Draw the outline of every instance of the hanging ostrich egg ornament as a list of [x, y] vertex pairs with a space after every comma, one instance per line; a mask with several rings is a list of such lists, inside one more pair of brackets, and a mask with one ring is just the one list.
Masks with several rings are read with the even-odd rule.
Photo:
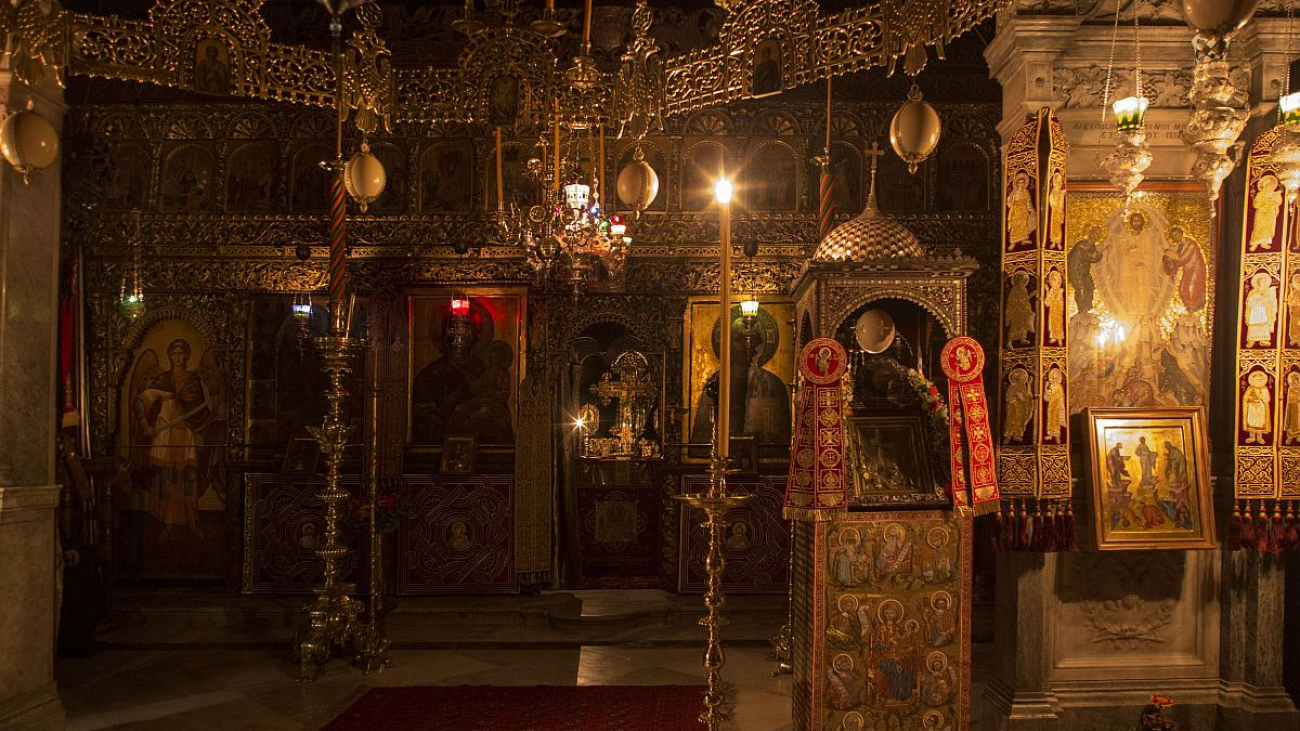
[[33, 104], [29, 99], [26, 110], [8, 116], [0, 127], [0, 153], [22, 176], [25, 183], [30, 182], [31, 173], [49, 167], [57, 159], [59, 144], [57, 132], [48, 121], [33, 111]]
[[366, 211], [369, 204], [378, 198], [384, 191], [386, 184], [386, 171], [378, 158], [371, 153], [367, 143], [362, 142], [360, 150], [347, 161], [344, 168], [344, 180], [346, 189], [349, 195], [359, 203], [362, 212]]
[[657, 174], [651, 165], [645, 161], [643, 152], [639, 146], [634, 151], [632, 162], [620, 171], [617, 181], [617, 194], [622, 202], [633, 207], [638, 214], [650, 206], [656, 198], [659, 190], [659, 180]]
[[914, 82], [905, 102], [896, 112], [890, 124], [890, 144], [902, 160], [908, 164], [909, 173], [915, 174], [919, 165], [929, 157], [937, 147], [941, 134], [941, 119], [936, 110], [929, 104], [923, 100], [919, 87]]
[[1244, 26], [1254, 14], [1259, 0], [1182, 0], [1182, 6], [1186, 22], [1203, 35], [1211, 37], [1229, 38]]

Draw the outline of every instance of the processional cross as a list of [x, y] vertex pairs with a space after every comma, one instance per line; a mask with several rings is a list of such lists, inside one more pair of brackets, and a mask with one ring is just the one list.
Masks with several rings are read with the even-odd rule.
[[590, 387], [591, 392], [600, 397], [601, 405], [607, 405], [614, 399], [618, 400], [618, 413], [617, 422], [611, 429], [611, 434], [619, 439], [619, 454], [634, 454], [637, 435], [642, 431], [648, 412], [644, 405], [654, 390], [647, 364], [641, 358], [627, 358], [625, 353], [615, 360], [612, 370], [618, 374], [618, 380], [613, 380], [610, 372], [606, 372], [598, 383]]

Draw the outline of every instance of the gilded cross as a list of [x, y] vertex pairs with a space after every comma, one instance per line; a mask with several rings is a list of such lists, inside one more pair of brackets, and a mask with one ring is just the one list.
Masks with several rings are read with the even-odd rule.
[[645, 409], [638, 409], [638, 405], [643, 405], [644, 397], [652, 396], [654, 388], [648, 373], [631, 363], [617, 363], [615, 369], [619, 376], [618, 380], [613, 380], [611, 372], [606, 372], [598, 383], [591, 386], [590, 391], [601, 398], [601, 405], [608, 405], [611, 400], [618, 400], [618, 415], [616, 424], [611, 428], [611, 433], [619, 439], [619, 452], [623, 454], [634, 454], [637, 437], [644, 425]]

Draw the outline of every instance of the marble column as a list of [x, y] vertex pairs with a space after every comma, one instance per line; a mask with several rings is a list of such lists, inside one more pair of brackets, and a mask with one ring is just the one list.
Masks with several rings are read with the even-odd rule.
[[1283, 639], [1285, 592], [1285, 565], [1283, 557], [1244, 551], [1223, 553], [1223, 570], [1226, 579], [1221, 622], [1222, 641], [1221, 660], [1221, 698], [1218, 715], [1218, 727], [1225, 729], [1248, 728], [1254, 731], [1293, 731], [1300, 723], [1296, 708], [1283, 686]]
[[[55, 515], [60, 493], [55, 474], [57, 355], [57, 313], [61, 204], [59, 164], [33, 175], [29, 185], [9, 165], [0, 163], [0, 436], [0, 601], [0, 731], [42, 731], [64, 728], [64, 716], [54, 679], [57, 545]], [[65, 109], [62, 90], [50, 82], [31, 89], [14, 80], [6, 67], [0, 69], [0, 101], [6, 114], [23, 109], [31, 98], [38, 113], [60, 129]]]
[[1057, 731], [1060, 707], [1049, 682], [1049, 649], [1046, 642], [1049, 617], [1047, 602], [1050, 593], [1056, 558], [1054, 554], [1003, 552], [997, 556], [995, 588], [995, 652], [993, 674], [987, 686], [986, 699], [993, 711], [994, 726], [1000, 731], [1014, 729], [1018, 731]]

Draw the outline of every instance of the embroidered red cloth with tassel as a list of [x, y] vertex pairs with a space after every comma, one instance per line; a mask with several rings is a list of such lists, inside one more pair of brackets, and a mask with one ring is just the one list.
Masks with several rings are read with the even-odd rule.
[[[985, 357], [979, 342], [968, 336], [960, 336], [949, 341], [941, 351], [940, 362], [948, 381], [948, 399], [950, 411], [950, 451], [952, 455], [953, 479], [951, 487], [955, 507], [971, 506], [977, 516], [998, 511], [1000, 498], [992, 436], [982, 377]], [[964, 452], [969, 458], [969, 469], [962, 470]]]
[[798, 397], [790, 466], [783, 513], [788, 518], [811, 521], [826, 521], [846, 510], [848, 501], [847, 475], [844, 450], [846, 441], [844, 421], [845, 411], [844, 387], [848, 361], [847, 352], [839, 342], [830, 338], [817, 338], [806, 344], [799, 354], [798, 363], [801, 385]]

